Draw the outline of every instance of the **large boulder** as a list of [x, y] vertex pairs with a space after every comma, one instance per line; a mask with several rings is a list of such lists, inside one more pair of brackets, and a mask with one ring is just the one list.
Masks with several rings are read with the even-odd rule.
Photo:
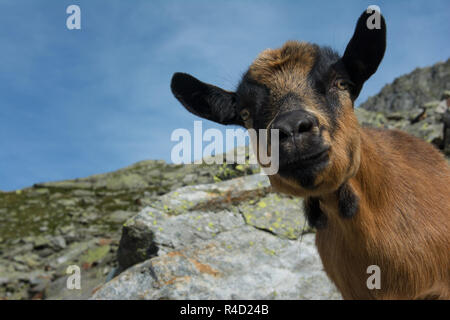
[[337, 299], [341, 297], [323, 271], [314, 243], [314, 235], [305, 223], [301, 199], [288, 197], [271, 192], [267, 176], [253, 175], [213, 184], [184, 187], [162, 196], [158, 200], [125, 223], [118, 253], [119, 271], [126, 270], [100, 288], [94, 295], [93, 299]]

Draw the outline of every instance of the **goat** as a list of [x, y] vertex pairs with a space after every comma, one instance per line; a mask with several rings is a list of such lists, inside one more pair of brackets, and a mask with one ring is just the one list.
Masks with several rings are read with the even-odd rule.
[[[430, 144], [400, 131], [361, 128], [354, 113], [354, 103], [364, 84], [378, 68], [386, 49], [386, 24], [383, 16], [379, 28], [369, 29], [366, 22], [370, 15], [365, 12], [359, 18], [353, 35], [342, 57], [330, 48], [304, 42], [289, 41], [280, 48], [263, 50], [249, 68], [234, 93], [200, 81], [188, 74], [175, 72], [170, 86], [174, 95], [188, 111], [203, 118], [227, 125], [231, 124], [255, 129], [266, 128], [279, 130], [279, 172], [268, 177], [274, 189], [287, 194], [305, 198], [305, 213], [308, 221], [316, 230], [316, 245], [326, 273], [340, 291], [344, 299], [450, 299], [450, 169], [442, 154]], [[379, 266], [382, 286], [378, 289], [367, 288], [367, 268], [373, 265]]]

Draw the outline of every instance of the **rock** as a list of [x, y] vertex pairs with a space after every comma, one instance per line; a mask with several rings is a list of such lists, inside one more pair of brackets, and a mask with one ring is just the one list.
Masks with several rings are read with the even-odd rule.
[[[124, 224], [118, 252], [119, 269], [123, 270], [156, 254], [158, 247], [173, 247], [189, 240], [184, 237], [202, 239], [209, 237], [206, 226], [212, 229], [211, 225], [220, 225], [218, 220], [223, 218], [219, 215], [210, 215], [203, 219], [205, 209], [209, 212], [213, 210], [218, 210], [246, 197], [250, 199], [260, 194], [266, 193], [269, 187], [268, 178], [261, 175], [253, 175], [219, 183], [184, 187], [162, 196], [153, 202], [153, 208], [146, 208]], [[227, 219], [222, 219], [221, 228], [226, 227]], [[176, 215], [184, 214], [177, 220]], [[187, 229], [194, 233], [186, 232]]]
[[66, 250], [62, 253], [58, 254], [58, 256], [51, 262], [51, 266], [55, 269], [60, 268], [58, 267], [63, 266], [68, 262], [73, 261], [90, 247], [94, 247], [96, 242], [94, 238], [85, 242], [74, 243], [68, 246], [67, 250]]
[[355, 114], [357, 117], [359, 122], [362, 126], [379, 127], [383, 127], [389, 122], [386, 118], [383, 113], [379, 112], [368, 111], [368, 110], [361, 108], [356, 108], [355, 110]]
[[448, 109], [449, 109], [447, 100], [442, 100], [436, 107], [434, 111], [437, 113], [442, 114], [446, 113]]
[[0, 277], [0, 286], [4, 286], [5, 285], [9, 282], [9, 278], [5, 277]]
[[32, 196], [37, 197], [49, 194], [51, 192], [48, 189], [44, 188], [32, 188], [28, 193], [29, 196], [34, 197]]
[[34, 268], [40, 265], [40, 264], [38, 261], [38, 256], [35, 254], [26, 254], [26, 255], [14, 257], [14, 260], [23, 264], [29, 267], [30, 268]]
[[45, 297], [46, 293], [46, 291], [50, 283], [50, 280], [44, 280], [45, 279], [42, 280], [36, 284], [32, 285], [31, 286], [28, 290], [28, 294], [33, 298], [31, 299], [42, 299]]
[[431, 101], [430, 101], [423, 104], [423, 108], [427, 109], [431, 109], [433, 110], [437, 108], [439, 106], [440, 102], [441, 101], [435, 100]]
[[392, 120], [397, 121], [405, 119], [405, 114], [404, 114], [401, 112], [394, 112], [387, 114], [386, 117], [388, 120]]
[[[136, 263], [146, 261], [138, 267], [131, 267], [98, 291], [94, 298], [119, 299], [139, 298], [152, 299], [263, 299], [338, 298], [336, 291], [320, 268], [320, 260], [314, 247], [312, 235], [305, 235], [306, 239], [300, 246], [299, 237], [310, 229], [306, 228], [302, 207], [302, 200], [271, 193], [267, 177], [260, 175], [253, 175], [213, 184], [184, 187], [162, 196], [153, 203], [154, 207], [148, 207], [125, 223], [118, 251], [119, 271], [126, 269]], [[300, 280], [293, 286], [288, 277]], [[305, 256], [299, 256], [302, 249]]]
[[126, 175], [121, 175], [108, 177], [106, 180], [106, 188], [111, 190], [136, 189], [145, 189], [148, 185], [144, 179], [140, 175], [136, 174], [128, 174]]
[[395, 79], [393, 83], [385, 85], [378, 94], [370, 98], [358, 107], [371, 111], [386, 112], [407, 111], [433, 100], [444, 100], [445, 93], [450, 90], [450, 58], [445, 62], [441, 62], [429, 67], [419, 68], [408, 74]]
[[77, 206], [78, 202], [78, 200], [76, 199], [61, 199], [57, 201], [58, 203], [59, 204], [66, 207], [73, 207]]
[[76, 189], [71, 192], [71, 195], [75, 197], [85, 198], [87, 197], [91, 197], [95, 196], [95, 193], [93, 191], [82, 189]]
[[50, 247], [50, 240], [46, 237], [42, 236], [38, 236], [31, 239], [32, 242], [34, 247], [34, 249], [39, 250]]
[[302, 233], [309, 230], [303, 212], [303, 200], [300, 198], [290, 198], [275, 193], [271, 193], [257, 200], [244, 201], [238, 207], [244, 218], [246, 223], [259, 229], [268, 231], [282, 238], [293, 239], [298, 239]]
[[321, 263], [315, 248], [313, 234], [305, 235], [302, 242], [283, 239], [248, 226], [219, 234], [215, 239], [197, 243], [148, 260], [131, 268], [104, 285], [93, 295], [93, 299], [255, 299], [340, 299], [339, 294], [323, 272]]
[[370, 111], [360, 108], [354, 110], [361, 125], [370, 127], [381, 128], [396, 129], [404, 131], [435, 145], [439, 149], [443, 150], [445, 154], [448, 154], [446, 150], [447, 140], [445, 139], [446, 131], [444, 123], [446, 115], [448, 111], [446, 101], [433, 101], [424, 104], [421, 109], [414, 109], [409, 112], [404, 111], [388, 112], [378, 112]]
[[259, 194], [266, 194], [270, 185], [267, 177], [260, 175], [254, 175], [243, 177], [215, 184], [198, 185], [185, 187], [166, 194], [158, 199], [151, 205], [170, 214], [175, 215], [197, 208], [208, 206], [210, 207], [225, 206], [233, 202], [239, 201], [243, 197], [249, 197]]
[[44, 258], [51, 256], [54, 252], [52, 248], [47, 247], [47, 248], [40, 249], [38, 252], [39, 257]]
[[60, 236], [54, 236], [56, 237], [52, 237], [51, 242], [53, 246], [56, 250], [60, 250], [66, 248], [67, 245], [64, 237]]
[[109, 216], [109, 220], [116, 223], [120, 223], [122, 224], [132, 216], [136, 213], [127, 211], [120, 210], [116, 211], [115, 211]]
[[441, 97], [441, 100], [445, 100], [450, 98], [450, 90], [445, 90]]
[[100, 246], [92, 248], [91, 248], [84, 254], [80, 257], [80, 262], [84, 265], [82, 266], [90, 267], [93, 263], [97, 263], [103, 259], [109, 252], [111, 248], [109, 245], [102, 245], [104, 246]]
[[185, 184], [190, 184], [195, 181], [196, 177], [197, 176], [193, 174], [189, 174], [185, 176], [182, 181]]
[[153, 231], [147, 228], [146, 225], [142, 224], [137, 221], [136, 223], [132, 222], [129, 227], [126, 223], [122, 230], [122, 234], [117, 255], [119, 266], [119, 272], [128, 268], [133, 265], [156, 255], [158, 248], [154, 242], [154, 235]]

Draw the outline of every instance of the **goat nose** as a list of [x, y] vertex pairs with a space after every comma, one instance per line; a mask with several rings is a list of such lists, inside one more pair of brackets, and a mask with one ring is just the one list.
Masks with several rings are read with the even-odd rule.
[[280, 141], [284, 139], [297, 136], [311, 131], [315, 125], [314, 118], [303, 112], [297, 112], [289, 112], [280, 116], [273, 124], [271, 128], [279, 130], [279, 137]]
[[298, 121], [296, 125], [296, 132], [294, 133], [302, 133], [311, 131], [313, 126], [313, 122], [311, 118], [303, 118]]

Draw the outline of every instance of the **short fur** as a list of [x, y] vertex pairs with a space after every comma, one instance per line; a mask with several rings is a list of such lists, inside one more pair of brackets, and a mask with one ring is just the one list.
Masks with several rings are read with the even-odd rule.
[[[303, 42], [289, 41], [282, 48], [264, 50], [251, 65], [235, 92], [230, 92], [202, 82], [189, 75], [178, 73], [174, 75], [171, 86], [174, 94], [187, 109], [197, 115], [222, 124], [237, 124], [247, 128], [280, 130], [280, 169], [278, 174], [269, 176], [272, 186], [280, 192], [305, 198], [305, 212], [308, 222], [317, 229], [316, 244], [326, 272], [346, 299], [450, 299], [450, 169], [442, 154], [428, 143], [399, 131], [361, 128], [353, 111], [353, 104], [366, 80], [375, 72], [383, 57], [386, 45], [386, 25], [383, 17], [380, 29], [368, 29], [365, 24], [370, 15], [364, 12], [358, 21], [353, 35], [342, 57], [331, 49]], [[368, 289], [366, 282], [369, 276], [366, 269], [372, 265], [380, 266], [381, 273], [381, 289]]]

